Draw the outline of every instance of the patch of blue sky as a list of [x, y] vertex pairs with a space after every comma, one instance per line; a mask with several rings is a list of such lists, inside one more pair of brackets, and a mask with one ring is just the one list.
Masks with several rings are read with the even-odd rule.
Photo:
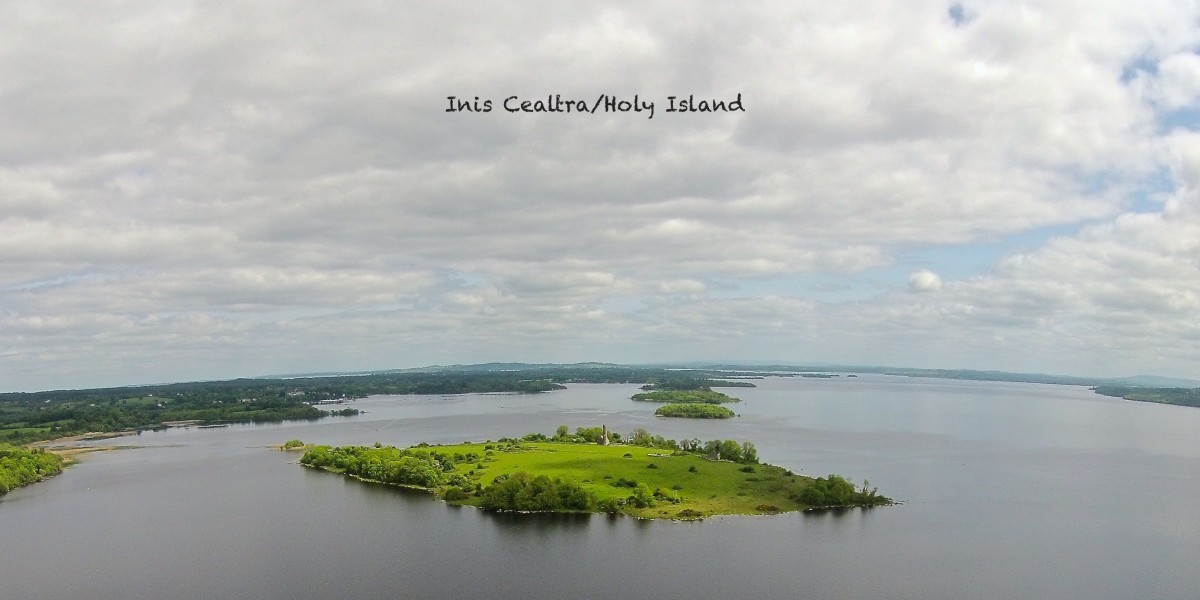
[[1120, 210], [1127, 212], [1156, 212], [1160, 210], [1167, 197], [1175, 188], [1175, 182], [1167, 168], [1161, 167], [1151, 175], [1138, 180], [1127, 180], [1120, 174], [1108, 172], [1093, 172], [1089, 173], [1075, 172], [1073, 176], [1079, 186], [1079, 193], [1086, 195], [1099, 196], [1114, 188], [1122, 191], [1125, 201]]
[[1123, 67], [1120, 79], [1121, 83], [1128, 83], [1138, 77], [1142, 72], [1152, 76], [1158, 75], [1158, 64], [1146, 57], [1141, 57]]
[[75, 274], [69, 274], [58, 277], [36, 280], [1, 288], [0, 291], [6, 292], [36, 290], [39, 289], [68, 286], [77, 283], [102, 277], [97, 273], [77, 273]]
[[[1180, 108], [1157, 111], [1156, 119], [1159, 133], [1166, 133], [1178, 129], [1185, 129], [1191, 131], [1200, 130], [1200, 106], [1190, 106]], [[1142, 76], [1153, 78], [1158, 76], [1159, 72], [1158, 63], [1146, 57], [1142, 57], [1124, 66], [1120, 78], [1121, 82], [1127, 84]]]
[[988, 275], [999, 261], [1011, 255], [1032, 252], [1054, 238], [1075, 235], [1079, 229], [1078, 224], [1037, 228], [1004, 237], [995, 241], [953, 245], [937, 245], [903, 248], [894, 252], [895, 262], [889, 266], [865, 270], [854, 274], [819, 272], [774, 277], [739, 279], [725, 278], [713, 281], [709, 291], [710, 297], [723, 298], [758, 297], [769, 295], [801, 298], [830, 303], [854, 302], [907, 289], [910, 277], [915, 271], [928, 270], [937, 274], [944, 283]]
[[894, 271], [889, 278], [893, 281], [892, 285], [907, 285], [908, 277], [912, 272], [927, 269], [939, 275], [944, 282], [988, 275], [998, 262], [1009, 256], [1033, 252], [1055, 237], [1069, 237], [1078, 233], [1080, 224], [1049, 226], [1028, 230], [1009, 235], [994, 241], [957, 245], [940, 245], [906, 249], [896, 254], [896, 263], [885, 271]]
[[1160, 133], [1167, 133], [1179, 129], [1194, 131], [1200, 130], [1200, 106], [1190, 106], [1182, 108], [1159, 113], [1157, 119]]
[[948, 16], [950, 17], [956, 27], [965, 24], [968, 20], [963, 4], [957, 3], [950, 6], [947, 11]]
[[1167, 168], [1161, 168], [1154, 175], [1143, 180], [1138, 188], [1129, 196], [1126, 211], [1142, 213], [1160, 212], [1166, 200], [1176, 189], [1176, 183]]

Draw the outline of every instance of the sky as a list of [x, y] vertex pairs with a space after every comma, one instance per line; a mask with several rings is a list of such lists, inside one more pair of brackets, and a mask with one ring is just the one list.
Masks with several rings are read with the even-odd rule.
[[[501, 361], [657, 363], [691, 361], [818, 363], [985, 369], [1091, 376], [1157, 375], [1200, 378], [1200, 5], [1195, 1], [946, 1], [783, 2], [467, 3], [262, 1], [237, 3], [160, 0], [111, 3], [0, 0], [0, 392]], [[504, 107], [556, 97], [592, 106], [604, 98], [655, 104], [655, 112], [510, 112]], [[668, 112], [670, 97], [723, 102], [742, 110]], [[450, 111], [450, 96], [493, 109]]]

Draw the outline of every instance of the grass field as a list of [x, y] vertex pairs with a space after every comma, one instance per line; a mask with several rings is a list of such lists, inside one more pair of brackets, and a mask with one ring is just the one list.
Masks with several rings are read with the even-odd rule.
[[[485, 486], [498, 474], [523, 471], [582, 484], [602, 501], [607, 498], [624, 499], [630, 495], [631, 488], [613, 486], [614, 482], [622, 480], [644, 483], [651, 491], [660, 489], [681, 499], [678, 504], [662, 501], [649, 508], [624, 507], [622, 512], [641, 517], [662, 518], [693, 517], [723, 514], [757, 514], [800, 510], [807, 507], [792, 499], [793, 494], [811, 482], [810, 478], [788, 474], [785, 469], [770, 465], [744, 465], [730, 462], [712, 461], [695, 454], [668, 456], [666, 451], [634, 446], [560, 443], [523, 443], [525, 449], [513, 452], [494, 452], [485, 469], [467, 477], [483, 482]], [[442, 450], [486, 452], [483, 445], [447, 446]], [[459, 472], [467, 474], [471, 469], [458, 466]]]

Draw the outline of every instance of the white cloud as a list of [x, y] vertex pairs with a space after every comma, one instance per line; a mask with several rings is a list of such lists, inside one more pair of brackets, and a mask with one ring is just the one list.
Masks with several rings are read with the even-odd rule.
[[[1039, 355], [1077, 372], [1107, 360], [1117, 370], [1142, 358], [1106, 348], [1137, 343], [1146, 366], [1184, 371], [1199, 358], [1187, 350], [1197, 291], [1194, 134], [1163, 133], [1158, 118], [1198, 103], [1196, 6], [1186, 3], [966, 2], [960, 24], [933, 0], [868, 6], [708, 3], [682, 11], [667, 5], [480, 4], [467, 11], [433, 5], [416, 7], [266, 4], [227, 6], [136, 2], [119, 7], [13, 2], [0, 9], [10, 26], [0, 40], [0, 305], [0, 364], [9, 388], [137, 381], [481, 359], [651, 360], [746, 356], [822, 360], [975, 361], [970, 367], [1019, 366]], [[908, 295], [894, 280], [866, 299], [819, 304], [786, 282], [813, 275], [853, 284], [890, 270], [911, 271], [923, 249], [971, 249], [1049, 228], [1062, 234], [1005, 258], [974, 279], [930, 261], [910, 277]], [[656, 100], [657, 115], [446, 114], [446, 96], [537, 97], [555, 93], [587, 99], [605, 93]], [[693, 93], [705, 97], [743, 95], [745, 114], [664, 114], [665, 97]], [[1130, 212], [1166, 172], [1163, 213]], [[1065, 340], [1091, 359], [1071, 363], [1056, 346]], [[160, 375], [138, 371], [153, 356], [165, 357]], [[910, 339], [938, 340], [913, 351]]]
[[935, 292], [942, 288], [942, 279], [935, 273], [928, 270], [921, 270], [911, 274], [909, 278], [909, 283], [908, 287], [909, 291], [920, 293]]

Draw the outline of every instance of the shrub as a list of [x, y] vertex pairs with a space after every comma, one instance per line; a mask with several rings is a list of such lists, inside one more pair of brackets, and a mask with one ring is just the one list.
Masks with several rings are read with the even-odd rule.
[[655, 503], [654, 497], [647, 486], [643, 484], [638, 484], [632, 495], [627, 498], [626, 503], [637, 508], [646, 508], [653, 507]]
[[668, 492], [659, 488], [654, 491], [653, 496], [656, 500], [666, 501], [670, 503], [678, 504], [682, 499], [676, 494], [672, 492]]

